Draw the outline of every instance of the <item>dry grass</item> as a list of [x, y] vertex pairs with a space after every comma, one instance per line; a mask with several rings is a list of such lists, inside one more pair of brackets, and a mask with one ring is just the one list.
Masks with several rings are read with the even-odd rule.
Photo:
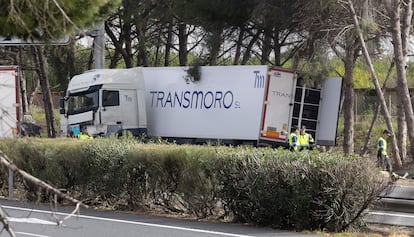
[[313, 234], [329, 237], [409, 237], [414, 236], [414, 231], [412, 227], [395, 226], [375, 224], [369, 224], [366, 231], [354, 232], [331, 233], [321, 232], [315, 232], [310, 234]]

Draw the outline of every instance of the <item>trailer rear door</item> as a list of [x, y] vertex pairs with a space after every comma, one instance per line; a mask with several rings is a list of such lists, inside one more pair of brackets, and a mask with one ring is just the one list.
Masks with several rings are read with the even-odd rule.
[[296, 84], [296, 73], [282, 69], [272, 68], [269, 70], [265, 99], [265, 104], [263, 114], [263, 118], [260, 137], [261, 139], [282, 142], [286, 142], [288, 137], [292, 113], [294, 95]]
[[342, 77], [334, 77], [336, 78], [331, 78], [324, 82], [321, 92], [321, 97], [319, 113], [319, 118], [317, 132], [316, 137], [316, 141], [317, 145], [332, 146], [336, 145], [337, 128], [339, 115], [340, 101], [342, 89]]

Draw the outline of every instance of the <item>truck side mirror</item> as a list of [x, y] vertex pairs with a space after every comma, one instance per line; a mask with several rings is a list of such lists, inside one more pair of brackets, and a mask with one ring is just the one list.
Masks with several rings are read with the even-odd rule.
[[65, 99], [64, 97], [60, 97], [59, 100], [60, 110], [60, 114], [65, 114]]

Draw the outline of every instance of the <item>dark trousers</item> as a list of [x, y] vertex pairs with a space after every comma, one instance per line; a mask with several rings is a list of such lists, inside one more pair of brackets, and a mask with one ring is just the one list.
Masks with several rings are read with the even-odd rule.
[[386, 171], [392, 172], [392, 168], [390, 160], [388, 156], [384, 155], [381, 154], [381, 151], [378, 151], [377, 156], [377, 163], [378, 167], [379, 167]]

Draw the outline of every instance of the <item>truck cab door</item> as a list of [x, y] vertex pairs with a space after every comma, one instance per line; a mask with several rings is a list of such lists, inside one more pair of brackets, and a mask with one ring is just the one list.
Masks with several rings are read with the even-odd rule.
[[109, 135], [118, 132], [119, 130], [137, 127], [138, 122], [137, 111], [137, 107], [136, 90], [132, 90], [124, 89], [119, 90], [103, 89], [101, 92], [101, 107], [99, 119], [99, 124], [107, 126], [107, 130], [106, 135]]

